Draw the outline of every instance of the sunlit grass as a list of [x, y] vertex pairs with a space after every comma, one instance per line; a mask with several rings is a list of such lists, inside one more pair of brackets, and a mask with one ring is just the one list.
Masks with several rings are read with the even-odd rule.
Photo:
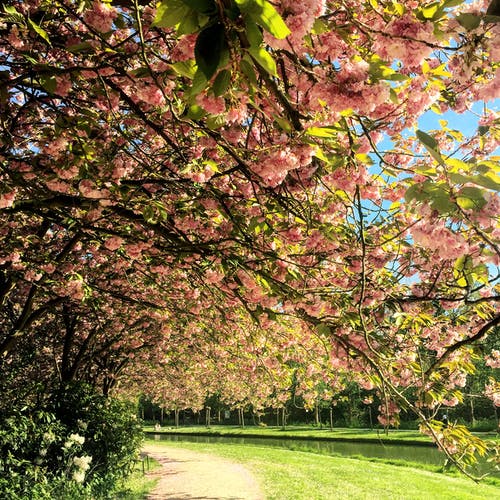
[[146, 496], [156, 485], [158, 481], [158, 478], [151, 478], [145, 475], [148, 471], [154, 470], [160, 467], [160, 464], [155, 460], [148, 456], [148, 462], [138, 462], [133, 472], [127, 478], [116, 493], [115, 493], [113, 498], [124, 500], [143, 500]]
[[384, 500], [425, 500], [459, 500], [496, 498], [500, 497], [500, 488], [489, 484], [476, 484], [465, 477], [453, 477], [427, 470], [393, 466], [383, 463], [349, 458], [326, 456], [305, 452], [236, 444], [174, 443], [170, 442], [147, 441], [149, 444], [168, 453], [169, 446], [214, 454], [244, 464], [254, 475], [260, 484], [266, 499], [293, 500], [369, 499]]

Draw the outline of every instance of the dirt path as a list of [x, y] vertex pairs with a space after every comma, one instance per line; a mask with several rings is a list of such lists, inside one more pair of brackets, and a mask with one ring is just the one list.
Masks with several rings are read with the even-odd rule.
[[162, 446], [148, 445], [143, 448], [143, 451], [161, 463], [162, 467], [148, 474], [151, 477], [160, 477], [157, 487], [148, 495], [147, 500], [158, 500], [162, 499], [177, 500], [264, 500], [264, 498], [256, 481], [248, 470], [242, 465], [230, 462], [215, 456], [172, 447], [168, 449]]

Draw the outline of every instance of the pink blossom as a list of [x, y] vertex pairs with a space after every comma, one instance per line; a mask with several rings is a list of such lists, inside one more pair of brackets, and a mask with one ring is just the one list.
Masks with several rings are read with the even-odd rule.
[[495, 369], [500, 368], [500, 351], [498, 350], [493, 350], [490, 355], [485, 358], [486, 360], [486, 364], [491, 367]]
[[56, 178], [55, 179], [47, 180], [45, 183], [48, 188], [53, 191], [58, 192], [65, 193], [69, 193], [71, 189], [71, 186], [67, 183], [63, 181]]
[[99, 189], [93, 181], [89, 179], [82, 179], [79, 184], [79, 189], [83, 196], [94, 199], [100, 199], [109, 196], [109, 192], [105, 189]]
[[217, 97], [212, 95], [200, 94], [196, 98], [197, 104], [201, 106], [204, 110], [211, 114], [216, 115], [221, 114], [225, 112], [226, 106], [224, 99], [221, 97]]
[[17, 191], [18, 190], [13, 190], [11, 191], [6, 193], [0, 194], [0, 208], [7, 208], [11, 207], [14, 203], [16, 197]]
[[194, 59], [194, 50], [197, 38], [197, 34], [190, 34], [192, 35], [187, 35], [180, 38], [177, 44], [172, 51], [172, 59], [176, 61], [184, 61]]
[[25, 43], [20, 37], [18, 28], [16, 24], [13, 24], [9, 32], [9, 34], [7, 38], [10, 44], [16, 49], [21, 50], [25, 48]]
[[123, 238], [116, 236], [112, 236], [106, 240], [104, 244], [105, 248], [111, 251], [114, 251], [121, 247], [124, 241]]
[[70, 75], [66, 73], [67, 74], [63, 74], [56, 76], [56, 93], [61, 96], [67, 96], [72, 87], [72, 82], [71, 77]]
[[85, 22], [101, 33], [108, 33], [112, 28], [114, 20], [118, 15], [115, 9], [111, 5], [95, 0], [92, 4], [92, 8], [85, 11], [84, 18]]

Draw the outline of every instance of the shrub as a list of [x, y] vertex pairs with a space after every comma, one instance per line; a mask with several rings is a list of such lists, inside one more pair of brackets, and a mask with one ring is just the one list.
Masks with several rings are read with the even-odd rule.
[[102, 499], [113, 498], [113, 492], [121, 479], [128, 475], [134, 465], [142, 438], [142, 430], [131, 405], [96, 393], [91, 387], [81, 384], [71, 384], [54, 393], [43, 409], [25, 407], [20, 410], [11, 410], [8, 415], [0, 415], [0, 498], [37, 500], [46, 499]]

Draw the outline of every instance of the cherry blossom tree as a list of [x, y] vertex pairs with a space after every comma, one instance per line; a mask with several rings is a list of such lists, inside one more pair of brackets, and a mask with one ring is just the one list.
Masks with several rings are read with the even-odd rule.
[[[133, 361], [135, 374], [165, 353], [186, 366], [202, 366], [216, 351], [222, 361], [206, 371], [206, 381], [220, 374], [238, 380], [230, 364], [242, 359], [251, 392], [229, 382], [225, 390], [230, 401], [248, 401], [262, 385], [262, 399], [273, 393], [273, 384], [247, 369], [254, 363], [268, 363], [284, 388], [294, 362], [305, 394], [319, 379], [336, 380], [332, 373], [347, 372], [365, 388], [379, 392], [383, 423], [396, 423], [399, 409], [412, 409], [449, 458], [470, 460], [488, 448], [462, 428], [435, 420], [441, 405], [456, 405], [486, 338], [499, 325], [499, 118], [487, 104], [499, 96], [498, 2], [446, 0], [432, 2], [394, 1], [307, 0], [302, 2], [254, 0], [84, 1], [4, 1], [0, 30], [1, 183], [0, 188], [1, 235], [0, 274], [2, 368], [12, 366], [23, 343], [51, 341], [67, 375], [88, 361], [97, 374], [115, 379]], [[455, 129], [444, 113], [473, 113], [482, 101], [475, 133]], [[256, 349], [240, 329], [254, 330], [269, 332], [268, 354]], [[419, 117], [429, 110], [443, 116], [438, 130], [419, 130]], [[485, 392], [498, 402], [498, 384], [492, 379]], [[186, 359], [186, 346], [195, 346], [196, 359]], [[63, 326], [64, 336], [57, 338], [54, 325]], [[417, 392], [417, 404], [407, 396]]]

